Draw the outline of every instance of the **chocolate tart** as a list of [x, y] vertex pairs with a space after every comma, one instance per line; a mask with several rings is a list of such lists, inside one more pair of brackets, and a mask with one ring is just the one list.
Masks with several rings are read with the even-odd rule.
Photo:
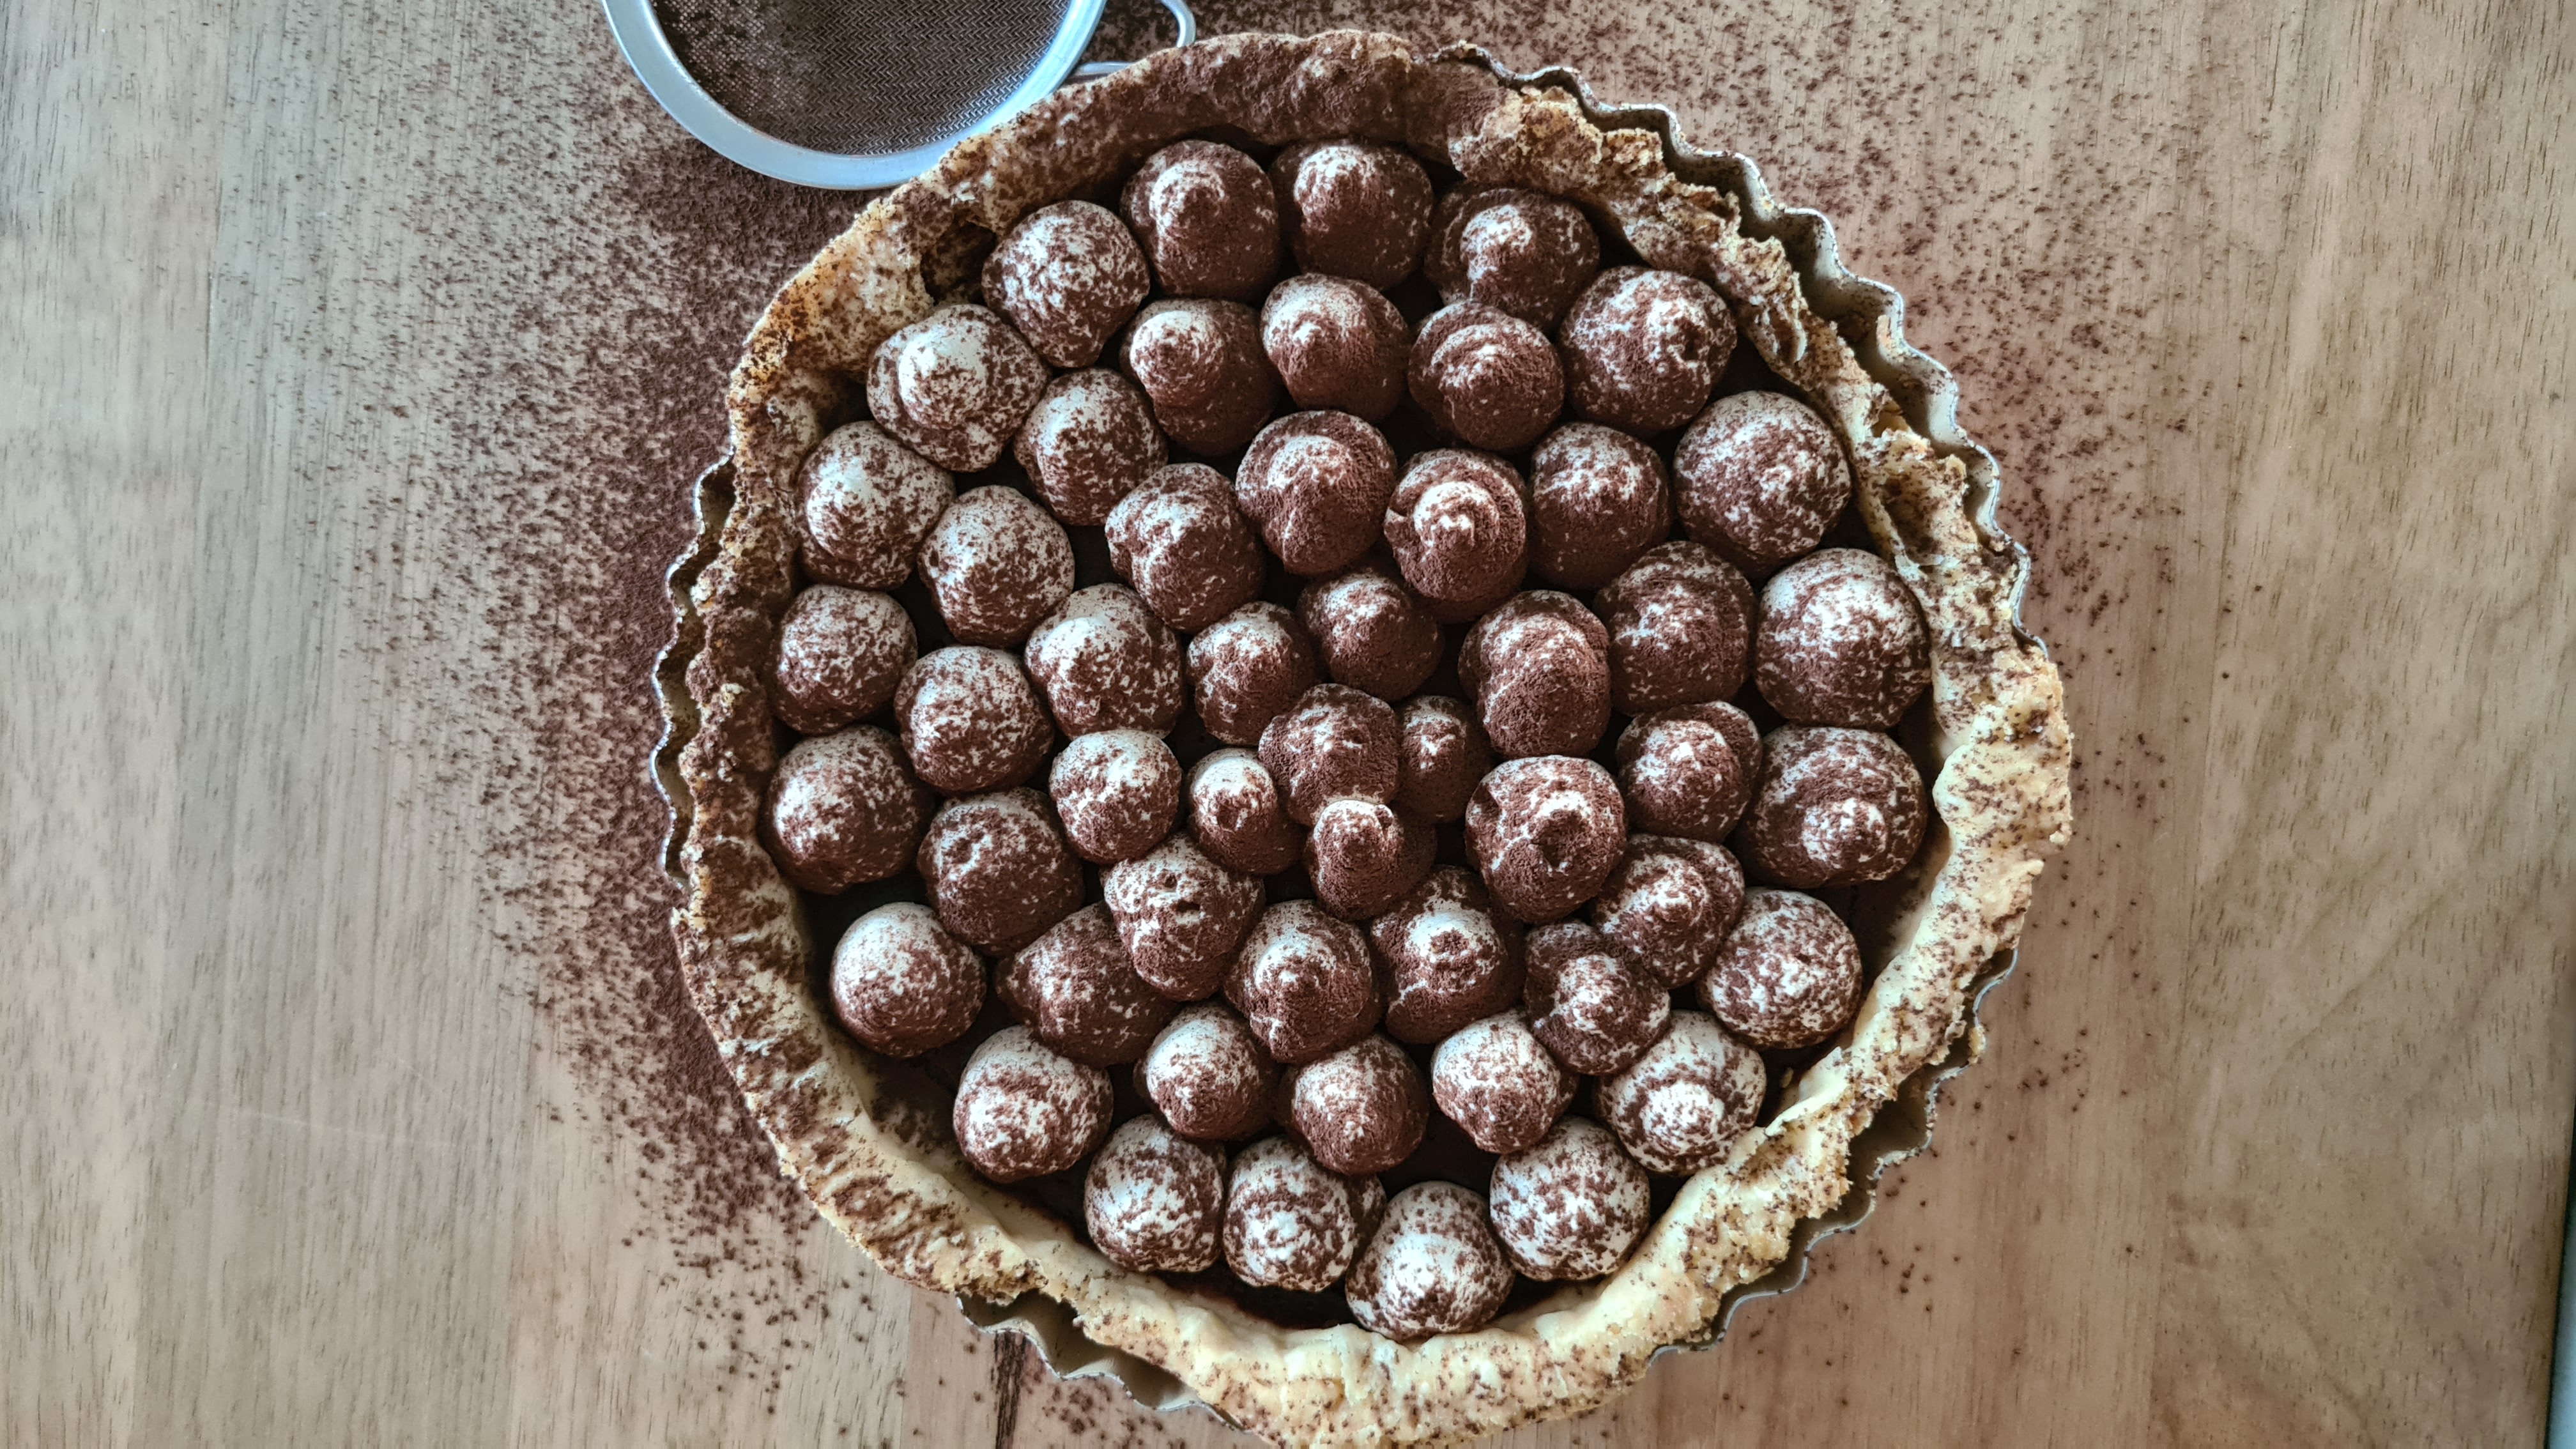
[[[1425, 55], [1393, 36], [1344, 32], [1305, 38], [1239, 34], [1158, 55], [1108, 79], [1059, 93], [875, 202], [786, 285], [756, 326], [730, 386], [731, 458], [700, 483], [701, 539], [672, 573], [680, 627], [658, 677], [670, 729], [655, 763], [676, 817], [668, 863], [686, 891], [673, 923], [688, 987], [789, 1177], [888, 1273], [959, 1297], [974, 1317], [1035, 1335], [1060, 1373], [1111, 1372], [1156, 1407], [1199, 1402], [1276, 1443], [1457, 1441], [1595, 1407], [1636, 1382], [1661, 1349], [1712, 1341], [1734, 1302], [1796, 1284], [1808, 1242], [1863, 1215], [1877, 1171], [1927, 1140], [1937, 1084], [1978, 1054], [1975, 1000], [2009, 966], [2043, 859], [2067, 838], [2071, 744], [2054, 667], [2016, 620], [2029, 558], [1994, 525], [1995, 463], [1958, 429], [1950, 376], [1903, 341], [1901, 299], [1844, 271], [1823, 218], [1773, 204], [1749, 161], [1685, 146], [1665, 111], [1600, 106], [1568, 72], [1512, 76], [1469, 47]], [[1682, 1181], [1626, 1262], [1604, 1279], [1516, 1300], [1484, 1328], [1399, 1344], [1353, 1324], [1289, 1327], [1224, 1294], [1115, 1266], [1055, 1212], [969, 1172], [921, 1075], [868, 1052], [837, 1025], [811, 974], [819, 949], [804, 903], [762, 840], [762, 797], [782, 751], [766, 682], [778, 624], [797, 588], [796, 471], [829, 429], [858, 415], [870, 356], [888, 335], [971, 291], [982, 254], [1027, 211], [1070, 197], [1095, 197], [1161, 146], [1199, 135], [1265, 147], [1352, 137], [1397, 144], [1479, 185], [1508, 185], [1572, 200], [1648, 265], [1697, 277], [1718, 290], [1760, 362], [1825, 417], [1852, 463], [1859, 520], [1918, 602], [1931, 636], [1932, 688], [1899, 735], [1929, 781], [1934, 820], [1922, 849], [1861, 924], [1871, 975], [1855, 1017], [1821, 1052], [1788, 1072], [1764, 1121], [1722, 1162]]]

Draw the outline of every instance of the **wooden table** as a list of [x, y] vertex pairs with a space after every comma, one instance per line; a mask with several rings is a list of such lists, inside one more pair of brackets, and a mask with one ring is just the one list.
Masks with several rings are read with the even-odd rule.
[[[950, 1305], [883, 1278], [771, 1183], [733, 1108], [684, 1067], [643, 776], [656, 578], [682, 533], [682, 483], [715, 452], [717, 379], [769, 288], [847, 217], [849, 201], [757, 183], [702, 154], [641, 95], [593, 6], [267, 0], [227, 7], [26, 0], [0, 21], [0, 455], [13, 505], [0, 544], [0, 878], [8, 908], [0, 1437], [11, 1444], [377, 1442], [1220, 1443], [1205, 1416], [1159, 1419], [978, 1340]], [[2079, 733], [2078, 839], [2044, 882], [2019, 973], [1988, 1005], [1993, 1046], [1872, 1220], [1714, 1352], [1670, 1358], [1613, 1410], [1513, 1442], [2532, 1443], [2542, 1418], [2576, 1075], [2569, 681], [2576, 678], [2576, 407], [2570, 407], [2576, 46], [2560, 6], [1998, 0], [1627, 9], [1509, 0], [1327, 8], [1292, 1], [1208, 6], [1209, 31], [1363, 21], [1585, 68], [1606, 96], [1674, 102], [1699, 138], [1756, 155], [1783, 197], [1829, 210], [1855, 266], [1906, 293], [1915, 338], [1963, 374], [1969, 423], [2005, 462], [2008, 520], [2039, 556], [2030, 622], [2058, 648]]]

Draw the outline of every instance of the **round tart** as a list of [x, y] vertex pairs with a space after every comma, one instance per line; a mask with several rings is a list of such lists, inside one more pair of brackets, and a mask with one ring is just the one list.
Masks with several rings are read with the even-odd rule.
[[1426, 54], [1386, 35], [1226, 36], [1054, 95], [874, 203], [778, 294], [731, 381], [732, 460], [701, 486], [702, 540], [673, 573], [680, 632], [662, 670], [679, 946], [690, 990], [789, 1176], [884, 1269], [1037, 1337], [1060, 1372], [1100, 1363], [1159, 1406], [1199, 1401], [1275, 1442], [1452, 1442], [1594, 1407], [1637, 1380], [1661, 1348], [1701, 1342], [1889, 1160], [1925, 1140], [1937, 1082], [1976, 1055], [1975, 995], [2008, 965], [2042, 860], [2068, 832], [2069, 739], [2054, 668], [2015, 620], [2028, 557], [1993, 525], [1994, 462], [1957, 428], [1949, 375], [1903, 342], [1897, 298], [1843, 271], [1822, 218], [1778, 209], [1743, 158], [1691, 151], [1660, 111], [1602, 109], [1568, 76], [1510, 77], [1472, 49]]

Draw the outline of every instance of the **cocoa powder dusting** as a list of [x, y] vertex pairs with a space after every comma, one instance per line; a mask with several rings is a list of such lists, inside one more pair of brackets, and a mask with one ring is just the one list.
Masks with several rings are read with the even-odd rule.
[[[636, 1190], [666, 1234], [674, 1270], [772, 1282], [755, 1304], [706, 1303], [710, 1325], [744, 1309], [775, 1326], [775, 1348], [730, 1335], [752, 1378], [775, 1385], [792, 1343], [809, 1336], [827, 1284], [805, 1282], [788, 1247], [814, 1220], [745, 1110], [682, 986], [666, 923], [675, 894], [658, 867], [665, 815], [644, 768], [659, 730], [648, 679], [671, 625], [662, 572], [689, 537], [688, 484], [723, 448], [722, 381], [758, 308], [867, 198], [799, 190], [740, 171], [678, 134], [619, 71], [583, 89], [581, 129], [629, 148], [607, 152], [590, 253], [531, 293], [616, 314], [577, 329], [599, 343], [555, 372], [511, 379], [525, 406], [488, 448], [526, 457], [533, 520], [491, 559], [492, 679], [479, 687], [523, 722], [550, 811], [511, 874], [494, 878], [506, 935], [536, 961], [532, 989], [581, 1092], [565, 1109], [643, 1157]], [[1961, 375], [1964, 424], [2004, 462], [2003, 522], [2036, 552], [2031, 619], [2072, 677], [2085, 666], [2081, 629], [2118, 605], [2134, 564], [2116, 556], [2174, 531], [2115, 527], [2148, 505], [2134, 482], [2155, 430], [2184, 430], [2191, 399], [2131, 391], [2132, 359], [2155, 349], [2122, 266], [2135, 236], [2189, 203], [2188, 142], [2154, 134], [2114, 147], [2090, 133], [2125, 126], [2099, 70], [1968, 83], [1946, 78], [1992, 68], [1923, 65], [1874, 35], [1882, 12], [1845, 0], [1794, 13], [1735, 11], [1720, 19], [1660, 12], [1589, 22], [1538, 0], [1434, 3], [1399, 12], [1354, 15], [1312, 3], [1202, 6], [1204, 32], [1381, 24], [1429, 45], [1476, 38], [1508, 65], [1576, 64], [1604, 97], [1670, 102], [1695, 138], [1753, 154], [1782, 200], [1833, 216], [1852, 267], [1906, 293], [1910, 336]], [[1010, 1352], [996, 1377], [1015, 1381], [1001, 1438], [1159, 1438], [1162, 1431], [1112, 1386], [1056, 1383], [1032, 1357]], [[1965, 164], [1971, 149], [2044, 153], [2020, 128], [2034, 84], [2118, 160], [2090, 179], [2025, 178], [2014, 167]], [[1113, 0], [1094, 55], [1133, 56], [1164, 38], [1162, 11], [1145, 0]]]

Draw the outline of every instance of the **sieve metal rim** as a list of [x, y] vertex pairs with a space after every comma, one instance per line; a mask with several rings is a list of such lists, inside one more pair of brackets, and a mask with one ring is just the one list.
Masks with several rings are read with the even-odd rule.
[[[620, 51], [649, 94], [691, 135], [731, 161], [773, 178], [819, 189], [852, 190], [889, 187], [922, 173], [960, 139], [995, 126], [1076, 76], [1085, 80], [1119, 69], [1117, 61], [1076, 66], [1099, 24], [1106, 0], [1071, 0], [1052, 41], [1024, 81], [997, 108], [971, 126], [912, 148], [889, 153], [854, 155], [818, 150], [784, 140], [746, 123], [717, 101], [685, 67], [655, 13], [654, 0], [601, 0], [609, 27]], [[1187, 45], [1196, 38], [1196, 20], [1185, 0], [1162, 0], [1179, 24], [1178, 44]]]

